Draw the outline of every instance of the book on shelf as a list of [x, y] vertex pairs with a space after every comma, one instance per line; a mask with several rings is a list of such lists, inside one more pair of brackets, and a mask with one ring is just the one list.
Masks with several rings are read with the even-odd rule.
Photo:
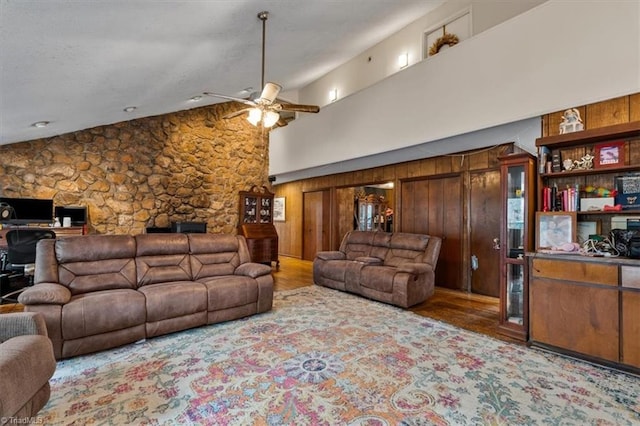
[[539, 169], [539, 174], [543, 174], [548, 172], [547, 167], [547, 163], [552, 161], [551, 160], [551, 153], [550, 149], [544, 146], [540, 146], [542, 147], [539, 147], [538, 159], [539, 163], [538, 165]]
[[580, 204], [580, 189], [579, 185], [569, 186], [561, 190], [555, 186], [549, 187], [542, 187], [542, 197], [543, 211], [578, 211]]
[[557, 150], [557, 149], [552, 151], [551, 157], [552, 165], [552, 172], [556, 173], [558, 172], [562, 172], [563, 168], [562, 162], [562, 158], [560, 150]]

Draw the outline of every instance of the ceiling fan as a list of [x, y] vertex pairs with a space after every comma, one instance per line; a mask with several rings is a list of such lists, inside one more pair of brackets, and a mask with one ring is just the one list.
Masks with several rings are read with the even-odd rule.
[[305, 105], [289, 103], [276, 98], [283, 87], [273, 82], [265, 83], [264, 79], [265, 69], [265, 57], [266, 23], [269, 12], [263, 11], [256, 16], [262, 21], [262, 64], [261, 83], [262, 91], [258, 97], [258, 93], [254, 93], [247, 99], [208, 92], [203, 93], [206, 95], [226, 99], [247, 105], [246, 107], [223, 116], [223, 118], [228, 119], [235, 117], [247, 112], [247, 120], [255, 126], [262, 125], [263, 128], [269, 128], [277, 124], [279, 126], [286, 126], [289, 120], [280, 115], [280, 111], [316, 113], [321, 109], [314, 105]]

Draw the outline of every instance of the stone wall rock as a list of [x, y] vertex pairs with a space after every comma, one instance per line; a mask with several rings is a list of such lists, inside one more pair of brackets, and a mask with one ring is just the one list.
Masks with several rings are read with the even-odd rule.
[[49, 138], [0, 146], [0, 195], [5, 197], [52, 198], [56, 206], [87, 206], [90, 233], [129, 234], [145, 233], [145, 227], [168, 227], [172, 221], [191, 221], [206, 222], [208, 233], [235, 233], [238, 220], [238, 191], [268, 185], [268, 135], [239, 117], [229, 120], [220, 119], [235, 107], [231, 102], [98, 127]]

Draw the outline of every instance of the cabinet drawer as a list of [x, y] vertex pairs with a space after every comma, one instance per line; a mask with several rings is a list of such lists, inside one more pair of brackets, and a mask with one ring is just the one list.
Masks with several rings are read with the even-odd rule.
[[533, 259], [531, 272], [534, 277], [547, 278], [558, 280], [596, 284], [618, 286], [618, 266], [614, 264], [597, 263], [578, 261], [565, 261], [550, 259]]
[[632, 266], [628, 266], [624, 265], [626, 266], [621, 266], [620, 270], [621, 274], [621, 286], [624, 287], [631, 288], [640, 289], [640, 267]]

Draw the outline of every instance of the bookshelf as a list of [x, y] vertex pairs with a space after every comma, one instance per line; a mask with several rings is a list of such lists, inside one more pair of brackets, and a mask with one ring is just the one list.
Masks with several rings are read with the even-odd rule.
[[[613, 192], [619, 188], [620, 178], [636, 179], [640, 185], [640, 122], [633, 122], [548, 137], [537, 138], [536, 143], [538, 150], [538, 211], [575, 211], [579, 221], [598, 222], [600, 234], [608, 234], [612, 228], [612, 223], [617, 226], [614, 216], [640, 216], [640, 197], [634, 202], [634, 193]], [[580, 162], [586, 158], [593, 157], [588, 167], [575, 167], [576, 163]], [[574, 167], [566, 168], [563, 163], [569, 160]], [[563, 166], [558, 169], [558, 162]]]

